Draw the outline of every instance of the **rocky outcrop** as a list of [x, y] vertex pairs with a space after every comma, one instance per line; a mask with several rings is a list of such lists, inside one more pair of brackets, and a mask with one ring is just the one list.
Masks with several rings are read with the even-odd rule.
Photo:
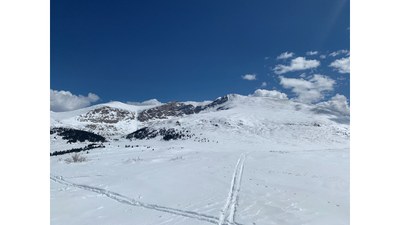
[[217, 107], [217, 110], [223, 110], [228, 109], [222, 105], [229, 100], [229, 96], [225, 96], [216, 99], [216, 100], [204, 106], [194, 106], [190, 104], [186, 104], [178, 102], [172, 102], [156, 107], [145, 110], [139, 113], [138, 118], [139, 121], [143, 122], [155, 119], [166, 119], [169, 117], [174, 117], [193, 114], [198, 113], [204, 110]]
[[176, 102], [172, 102], [156, 107], [145, 110], [139, 113], [138, 118], [138, 120], [142, 122], [155, 119], [166, 119], [169, 117], [173, 117], [192, 114], [197, 113], [201, 111], [201, 107], [194, 107], [193, 105]]
[[225, 96], [221, 97], [218, 98], [209, 104], [208, 104], [202, 108], [202, 110], [210, 108], [213, 108], [217, 107], [217, 110], [223, 110], [227, 109], [226, 107], [222, 106], [224, 103], [228, 102], [229, 98], [226, 94]]
[[97, 108], [90, 111], [85, 114], [81, 115], [78, 117], [78, 121], [83, 122], [101, 123], [114, 124], [120, 122], [120, 121], [131, 120], [135, 119], [135, 113], [130, 111], [116, 108], [114, 108], [107, 106], [102, 106], [104, 107]]

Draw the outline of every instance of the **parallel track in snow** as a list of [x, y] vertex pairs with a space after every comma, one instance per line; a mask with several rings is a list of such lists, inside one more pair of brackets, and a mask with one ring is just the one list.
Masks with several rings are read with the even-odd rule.
[[231, 222], [220, 223], [217, 217], [195, 212], [191, 211], [178, 209], [152, 204], [145, 203], [128, 197], [115, 192], [100, 188], [87, 185], [79, 184], [71, 182], [66, 180], [61, 176], [57, 176], [51, 175], [50, 178], [53, 181], [64, 185], [81, 189], [97, 193], [124, 204], [163, 212], [181, 216], [203, 221], [215, 224], [222, 225], [222, 224], [229, 225], [240, 225], [242, 224]]
[[229, 224], [235, 224], [234, 220], [235, 218], [236, 210], [238, 205], [239, 195], [238, 195], [240, 190], [242, 175], [243, 173], [244, 163], [246, 156], [245, 154], [242, 154], [238, 160], [232, 177], [231, 184], [228, 196], [226, 203], [221, 211], [218, 221], [218, 225]]

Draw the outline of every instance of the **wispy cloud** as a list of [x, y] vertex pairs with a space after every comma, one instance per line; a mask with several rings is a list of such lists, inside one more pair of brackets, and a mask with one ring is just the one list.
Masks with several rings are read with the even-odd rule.
[[337, 55], [342, 55], [344, 54], [349, 55], [350, 51], [349, 53], [349, 50], [346, 50], [345, 49], [336, 51], [330, 53], [329, 56], [334, 57], [339, 56]]
[[256, 74], [246, 74], [242, 76], [242, 79], [252, 81], [252, 80], [256, 80]]
[[149, 99], [151, 100], [147, 100], [142, 102], [138, 102], [128, 101], [127, 104], [134, 105], [142, 106], [153, 105], [158, 105], [162, 104], [161, 102], [156, 99]]
[[89, 106], [100, 99], [96, 94], [90, 93], [86, 96], [79, 95], [75, 95], [68, 91], [62, 91], [64, 90], [59, 91], [50, 89], [50, 106], [51, 110], [55, 112], [68, 111], [74, 110], [82, 108]]
[[277, 59], [286, 59], [290, 58], [294, 56], [294, 53], [292, 52], [285, 52], [281, 53], [278, 57], [277, 55]]
[[295, 99], [301, 102], [309, 103], [313, 103], [321, 100], [325, 98], [325, 93], [333, 90], [334, 85], [336, 82], [332, 79], [326, 76], [318, 74], [314, 74], [311, 78], [307, 80], [300, 78], [287, 78], [280, 75], [280, 83], [284, 88], [289, 89], [296, 95]]
[[298, 57], [296, 58], [291, 60], [290, 65], [284, 65], [280, 64], [275, 66], [274, 69], [273, 69], [276, 74], [283, 74], [288, 72], [304, 70], [315, 68], [319, 66], [320, 64], [321, 63], [317, 60], [308, 60], [303, 57]]
[[266, 82], [262, 82], [261, 87], [266, 87], [267, 85], [267, 83]]
[[306, 52], [306, 55], [312, 56], [313, 55], [317, 55], [318, 53], [318, 51], [310, 51]]
[[329, 66], [332, 67], [340, 73], [350, 73], [350, 58], [348, 57], [346, 58], [344, 58], [338, 59], [332, 62]]

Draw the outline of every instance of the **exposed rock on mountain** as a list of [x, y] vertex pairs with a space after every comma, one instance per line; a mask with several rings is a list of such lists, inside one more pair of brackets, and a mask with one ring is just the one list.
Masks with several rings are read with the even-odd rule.
[[168, 117], [175, 116], [179, 116], [192, 114], [197, 113], [201, 111], [201, 107], [200, 106], [196, 107], [190, 104], [186, 104], [178, 102], [171, 102], [166, 104], [156, 107], [145, 110], [139, 113], [138, 118], [138, 120], [142, 122], [154, 119], [167, 119]]
[[173, 117], [193, 114], [198, 113], [206, 109], [218, 107], [217, 110], [223, 110], [228, 108], [221, 106], [229, 100], [229, 95], [218, 98], [214, 101], [204, 106], [196, 106], [196, 107], [191, 104], [187, 104], [178, 102], [172, 102], [156, 107], [145, 110], [138, 114], [138, 120], [143, 122], [155, 119], [166, 119], [169, 117]]
[[83, 115], [79, 116], [78, 121], [82, 122], [103, 123], [115, 124], [115, 123], [126, 120], [131, 120], [135, 119], [135, 115], [134, 113], [127, 110], [120, 109], [107, 106], [102, 106], [104, 107], [97, 108], [90, 111]]
[[202, 110], [210, 108], [216, 107], [218, 106], [217, 110], [221, 110], [228, 109], [222, 106], [221, 105], [227, 102], [228, 102], [229, 98], [229, 95], [224, 95], [226, 96], [220, 97], [218, 98], [209, 104], [202, 108]]
[[130, 105], [119, 102], [112, 102], [75, 111], [59, 113], [52, 113], [52, 127], [68, 127], [97, 134], [110, 140], [124, 138], [140, 140], [159, 138], [166, 140], [187, 139], [206, 138], [216, 141], [233, 136], [242, 140], [252, 139], [256, 136], [261, 141], [285, 143], [293, 137], [309, 144], [340, 142], [347, 142], [349, 134], [348, 117], [339, 111], [327, 110], [323, 111], [319, 108], [336, 109], [330, 106], [341, 107], [333, 104], [327, 106], [320, 104], [305, 104], [285, 99], [273, 97], [245, 96], [230, 93], [211, 102], [171, 102], [166, 104], [145, 106]]

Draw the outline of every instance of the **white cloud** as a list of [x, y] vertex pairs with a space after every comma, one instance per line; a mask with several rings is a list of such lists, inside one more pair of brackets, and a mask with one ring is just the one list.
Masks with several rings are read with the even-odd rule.
[[318, 51], [310, 51], [306, 52], [306, 55], [312, 56], [313, 55], [317, 55], [318, 53]]
[[320, 111], [326, 111], [335, 112], [339, 113], [343, 115], [350, 115], [350, 110], [347, 98], [343, 95], [337, 94], [336, 95], [332, 97], [329, 101], [322, 102], [317, 104], [317, 108], [316, 109]]
[[328, 66], [332, 67], [340, 73], [350, 73], [350, 58], [348, 57], [346, 58], [337, 59]]
[[325, 59], [326, 57], [326, 55], [320, 55], [321, 60], [322, 59]]
[[300, 78], [301, 79], [295, 78], [288, 78], [281, 76], [280, 79], [280, 83], [283, 87], [287, 89], [291, 89], [292, 92], [296, 94], [296, 100], [307, 103], [313, 103], [323, 99], [325, 97], [325, 93], [333, 90], [333, 85], [334, 87], [335, 81], [328, 77], [323, 75], [315, 74], [311, 78], [307, 80]]
[[345, 49], [336, 51], [330, 53], [329, 56], [333, 57], [337, 57], [336, 56], [344, 54], [349, 55], [350, 51], [349, 53], [349, 50], [346, 50]]
[[252, 81], [252, 80], [256, 80], [256, 74], [246, 74], [242, 76], [242, 79]]
[[266, 82], [262, 82], [261, 87], [266, 87], [267, 85], [267, 83]]
[[96, 94], [90, 93], [86, 96], [79, 95], [75, 95], [68, 91], [62, 91], [64, 90], [59, 91], [50, 89], [50, 103], [51, 111], [57, 112], [74, 110], [82, 108], [89, 106], [100, 99]]
[[319, 66], [320, 64], [321, 63], [317, 60], [308, 60], [303, 57], [298, 57], [296, 58], [291, 60], [291, 61], [290, 65], [282, 65], [280, 64], [278, 65], [273, 69], [276, 74], [281, 74], [294, 71], [305, 70], [315, 68]]
[[304, 78], [308, 77], [307, 76], [307, 74], [305, 73], [303, 73], [299, 75], [299, 77]]
[[285, 52], [281, 53], [278, 57], [277, 55], [277, 59], [286, 59], [290, 58], [294, 56], [294, 53], [292, 52]]
[[155, 105], [161, 105], [162, 103], [156, 99], [149, 99], [151, 100], [147, 100], [142, 102], [136, 102], [128, 101], [127, 104], [134, 105], [142, 106]]
[[275, 90], [258, 89], [250, 96], [257, 97], [268, 97], [280, 99], [288, 99], [286, 94]]

